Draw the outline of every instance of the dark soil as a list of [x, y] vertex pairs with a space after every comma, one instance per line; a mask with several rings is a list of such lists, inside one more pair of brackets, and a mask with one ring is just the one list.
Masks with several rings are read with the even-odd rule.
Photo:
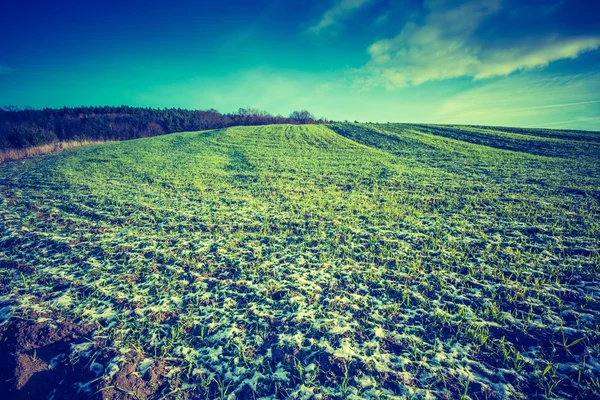
[[[128, 354], [128, 360], [110, 380], [100, 379], [90, 368], [90, 359], [84, 359], [73, 361], [69, 360], [71, 345], [89, 341], [95, 328], [91, 325], [81, 325], [66, 319], [58, 323], [49, 321], [40, 323], [29, 320], [16, 320], [0, 328], [0, 399], [4, 400], [69, 399], [87, 400], [92, 399], [105, 400], [128, 399], [153, 399], [163, 396], [167, 388], [166, 369], [164, 363], [159, 361], [154, 363], [142, 377], [138, 370], [138, 365], [145, 358], [142, 354], [134, 352]], [[111, 358], [115, 356], [114, 352], [103, 349], [103, 343], [95, 342], [95, 351], [102, 349], [97, 357], [96, 362], [106, 365]], [[96, 380], [88, 388], [82, 389], [80, 384]]]
[[[71, 344], [86, 341], [85, 336], [93, 332], [93, 327], [77, 325], [68, 320], [54, 324], [47, 322], [40, 323], [23, 320], [17, 320], [0, 328], [0, 356], [2, 360], [0, 367], [0, 399], [47, 399], [53, 392], [55, 399], [91, 398], [86, 393], [79, 393], [78, 387], [74, 385], [88, 377], [75, 369], [79, 366], [65, 361], [69, 353]], [[54, 358], [56, 365], [53, 369], [49, 367]]]
[[[155, 362], [142, 377], [138, 372], [138, 365], [144, 357], [139, 353], [131, 352], [128, 356], [129, 360], [114, 376], [110, 381], [98, 379], [86, 389], [82, 389], [80, 384], [96, 380], [97, 376], [89, 367], [90, 360], [84, 359], [73, 361], [69, 360], [71, 345], [89, 341], [94, 329], [93, 325], [80, 325], [66, 319], [58, 323], [49, 321], [40, 323], [29, 320], [16, 320], [0, 328], [0, 400], [23, 399], [98, 399], [106, 400], [127, 399], [151, 399], [162, 396], [166, 390], [165, 365], [161, 362]], [[96, 361], [105, 365], [114, 355], [112, 351], [99, 351]], [[95, 343], [96, 350], [103, 347], [101, 343]]]

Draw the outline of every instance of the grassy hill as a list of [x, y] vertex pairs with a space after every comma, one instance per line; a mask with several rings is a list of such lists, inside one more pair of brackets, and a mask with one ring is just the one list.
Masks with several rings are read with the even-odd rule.
[[75, 394], [91, 398], [260, 398], [433, 398], [511, 399], [520, 398], [592, 398], [600, 395], [600, 134], [587, 132], [399, 124], [339, 124], [330, 126], [273, 125], [192, 132], [90, 146], [0, 166], [0, 318], [3, 322], [0, 353], [12, 360], [2, 371], [2, 378], [17, 376], [3, 389], [6, 397], [24, 393], [45, 398], [53, 390], [58, 399]]

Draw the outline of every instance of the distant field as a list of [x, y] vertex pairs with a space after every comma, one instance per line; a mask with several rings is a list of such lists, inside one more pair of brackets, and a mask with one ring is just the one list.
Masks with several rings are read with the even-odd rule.
[[397, 124], [340, 124], [328, 126], [276, 125], [184, 133], [91, 146], [0, 166], [0, 357], [0, 398], [26, 398], [154, 398], [431, 399], [600, 398], [600, 133], [481, 127]]

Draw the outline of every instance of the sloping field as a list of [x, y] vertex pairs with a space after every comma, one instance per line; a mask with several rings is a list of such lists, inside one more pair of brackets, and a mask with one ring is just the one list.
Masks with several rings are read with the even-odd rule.
[[594, 398], [600, 395], [600, 138], [596, 133], [400, 124], [340, 124], [329, 127], [277, 125], [185, 133], [93, 146], [0, 166], [0, 355], [6, 362], [0, 370], [3, 398], [157, 398], [291, 398], [295, 399], [410, 398], [518, 399], [523, 398]]

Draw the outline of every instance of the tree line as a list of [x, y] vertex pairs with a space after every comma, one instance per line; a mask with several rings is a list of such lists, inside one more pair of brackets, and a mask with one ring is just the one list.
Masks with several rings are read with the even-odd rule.
[[13, 106], [0, 107], [0, 150], [20, 149], [52, 143], [76, 140], [123, 140], [155, 136], [175, 132], [204, 130], [246, 125], [329, 123], [325, 118], [316, 119], [314, 115], [305, 110], [292, 112], [288, 117], [273, 115], [266, 111], [250, 108], [241, 108], [235, 113], [223, 114], [214, 109], [204, 110], [192, 110], [177, 108], [168, 108], [160, 109], [124, 106], [74, 107], [35, 109], [27, 108], [23, 109]]

